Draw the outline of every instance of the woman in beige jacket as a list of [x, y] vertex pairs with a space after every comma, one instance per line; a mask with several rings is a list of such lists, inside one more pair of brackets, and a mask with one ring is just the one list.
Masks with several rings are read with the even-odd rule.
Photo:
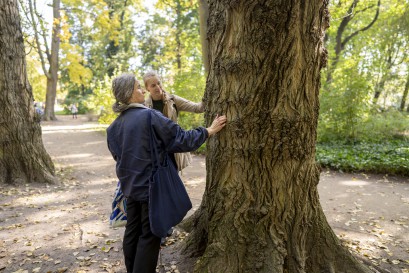
[[[178, 119], [178, 113], [182, 111], [188, 112], [199, 113], [204, 113], [204, 106], [202, 102], [198, 103], [195, 103], [178, 96], [170, 94], [163, 90], [160, 79], [157, 73], [152, 71], [148, 71], [143, 77], [143, 79], [145, 86], [146, 90], [150, 93], [149, 97], [145, 101], [145, 105], [150, 108], [157, 110], [176, 123]], [[190, 153], [174, 153], [175, 159], [179, 171], [191, 164], [192, 159]]]

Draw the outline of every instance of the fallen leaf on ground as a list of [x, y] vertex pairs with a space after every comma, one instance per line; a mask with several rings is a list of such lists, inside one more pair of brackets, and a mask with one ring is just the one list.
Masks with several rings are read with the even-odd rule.
[[101, 250], [106, 253], [107, 253], [114, 247], [104, 247], [106, 246], [102, 247]]

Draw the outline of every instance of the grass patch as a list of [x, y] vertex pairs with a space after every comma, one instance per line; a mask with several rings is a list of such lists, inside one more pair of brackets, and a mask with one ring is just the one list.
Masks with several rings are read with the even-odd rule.
[[404, 140], [401, 141], [397, 140], [393, 141], [378, 143], [361, 143], [355, 144], [333, 143], [323, 143], [317, 144], [316, 158], [317, 162], [323, 167], [349, 172], [356, 171], [361, 172], [382, 173], [409, 176], [409, 142]]
[[[322, 167], [347, 172], [366, 172], [384, 174], [389, 174], [409, 176], [409, 141], [405, 140], [396, 140], [379, 143], [369, 143], [365, 142], [356, 144], [347, 144], [338, 142], [324, 143], [317, 144], [316, 151], [316, 160]], [[201, 147], [194, 152], [195, 154], [206, 155], [206, 142]]]
[[61, 111], [55, 111], [54, 114], [57, 115], [70, 115], [72, 114], [64, 110], [59, 110]]

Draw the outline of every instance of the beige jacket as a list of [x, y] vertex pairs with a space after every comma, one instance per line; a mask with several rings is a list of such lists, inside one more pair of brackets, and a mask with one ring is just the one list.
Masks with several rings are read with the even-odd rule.
[[[183, 111], [187, 112], [200, 113], [204, 113], [204, 106], [202, 102], [198, 103], [195, 103], [178, 96], [169, 94], [163, 90], [163, 99], [164, 105], [163, 114], [170, 119], [176, 123], [178, 119], [178, 112]], [[175, 153], [175, 159], [178, 166], [178, 170], [180, 171], [191, 164], [192, 160], [190, 153]], [[149, 94], [149, 96], [145, 101], [145, 105], [150, 108], [153, 108], [152, 98]]]

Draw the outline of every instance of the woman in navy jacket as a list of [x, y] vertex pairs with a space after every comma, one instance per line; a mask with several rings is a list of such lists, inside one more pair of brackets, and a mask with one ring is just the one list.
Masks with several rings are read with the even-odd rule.
[[145, 92], [133, 74], [123, 74], [113, 80], [112, 89], [116, 100], [112, 109], [120, 114], [107, 130], [108, 147], [116, 163], [116, 171], [123, 192], [127, 199], [127, 223], [124, 236], [123, 247], [126, 268], [128, 273], [155, 273], [161, 238], [155, 236], [150, 230], [148, 200], [149, 179], [151, 175], [153, 161], [150, 149], [151, 129], [159, 141], [155, 144], [160, 155], [164, 152], [171, 153], [189, 152], [195, 150], [203, 144], [207, 138], [221, 130], [226, 125], [226, 116], [216, 117], [211, 126], [207, 128], [200, 127], [193, 130], [185, 131], [180, 126], [164, 116], [158, 111], [147, 108], [143, 105]]

